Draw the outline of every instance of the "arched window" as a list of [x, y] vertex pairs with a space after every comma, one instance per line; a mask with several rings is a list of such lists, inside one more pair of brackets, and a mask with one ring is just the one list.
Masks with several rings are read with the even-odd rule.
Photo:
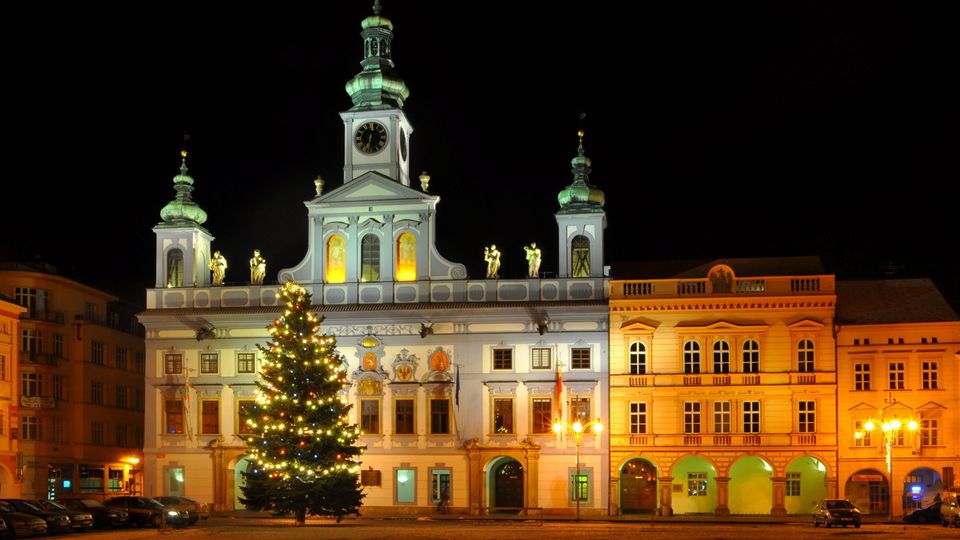
[[700, 373], [700, 345], [697, 341], [691, 340], [684, 343], [684, 373]]
[[573, 238], [571, 245], [571, 261], [572, 267], [571, 269], [572, 277], [590, 277], [590, 240], [585, 236], [579, 235]]
[[759, 373], [759, 343], [754, 340], [747, 340], [743, 343], [742, 354], [742, 362], [743, 360], [742, 371], [745, 373]]
[[630, 345], [629, 351], [630, 373], [631, 375], [644, 374], [647, 372], [646, 367], [646, 348], [644, 343], [640, 342], [635, 342]]
[[182, 250], [175, 248], [167, 251], [166, 272], [166, 287], [183, 287], [184, 258]]
[[724, 340], [720, 340], [713, 343], [713, 372], [718, 373], [729, 373], [730, 369], [730, 347], [728, 342]]
[[416, 260], [416, 237], [412, 233], [404, 232], [399, 235], [397, 239], [396, 262], [396, 271], [395, 273], [397, 281], [415, 281], [417, 277]]
[[361, 282], [375, 282], [380, 280], [380, 242], [378, 237], [372, 233], [364, 236], [361, 242], [361, 273], [360, 278]]
[[346, 280], [346, 242], [345, 238], [339, 235], [331, 235], [327, 241], [326, 264], [326, 283], [344, 283]]
[[808, 339], [803, 339], [799, 341], [797, 349], [798, 369], [799, 372], [814, 372], [814, 367], [815, 352], [813, 342]]

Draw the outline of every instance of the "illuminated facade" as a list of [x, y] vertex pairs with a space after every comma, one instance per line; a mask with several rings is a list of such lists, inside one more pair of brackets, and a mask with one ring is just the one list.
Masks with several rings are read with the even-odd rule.
[[52, 268], [14, 265], [0, 270], [0, 293], [27, 309], [20, 317], [18, 335], [13, 337], [16, 348], [16, 366], [8, 366], [16, 392], [15, 405], [4, 421], [9, 427], [11, 440], [16, 437], [21, 455], [18, 465], [22, 476], [21, 496], [25, 498], [45, 498], [68, 494], [81, 494], [100, 499], [109, 496], [139, 491], [139, 470], [132, 462], [141, 456], [143, 425], [143, 394], [144, 339], [130, 309], [126, 309], [114, 296], [58, 275]]
[[[843, 281], [838, 286], [839, 301], [837, 318], [839, 431], [838, 436], [840, 494], [871, 513], [899, 516], [932, 501], [940, 491], [955, 488], [954, 472], [960, 470], [958, 430], [960, 399], [960, 375], [957, 364], [960, 359], [960, 320], [930, 281], [922, 278], [876, 281]], [[882, 423], [901, 420], [901, 428], [883, 433]], [[892, 485], [888, 471], [885, 437], [890, 437]], [[908, 430], [909, 420], [917, 421], [917, 431]]]
[[16, 410], [18, 392], [17, 381], [19, 377], [17, 361], [18, 356], [19, 316], [27, 310], [14, 303], [12, 298], [0, 296], [0, 498], [19, 498], [20, 494], [22, 456], [19, 452], [19, 444], [17, 438], [12, 436], [11, 430], [13, 426], [10, 422], [11, 414]]
[[[517, 512], [598, 515], [607, 513], [607, 437], [587, 432], [578, 448], [572, 436], [551, 431], [554, 420], [607, 420], [607, 281], [603, 274], [603, 192], [589, 183], [590, 163], [581, 144], [573, 161], [573, 180], [559, 195], [557, 251], [561, 269], [557, 278], [470, 279], [463, 265], [443, 259], [435, 244], [435, 218], [440, 197], [410, 186], [409, 157], [412, 128], [402, 108], [409, 93], [390, 59], [393, 24], [378, 12], [363, 20], [364, 68], [346, 87], [354, 106], [344, 113], [344, 185], [325, 193], [319, 180], [316, 197], [306, 203], [309, 246], [302, 261], [275, 274], [279, 283], [295, 280], [311, 292], [325, 332], [335, 335], [347, 360], [350, 384], [344, 395], [353, 406], [352, 419], [364, 430], [361, 480], [365, 488], [364, 511], [434, 512], [440, 498], [448, 498], [450, 511], [479, 514], [495, 509]], [[254, 399], [260, 345], [268, 341], [267, 327], [277, 312], [277, 284], [211, 286], [205, 264], [213, 237], [202, 226], [207, 215], [189, 199], [193, 184], [184, 164], [174, 183], [178, 198], [165, 207], [157, 228], [156, 283], [147, 293], [147, 310], [138, 316], [147, 329], [147, 396], [144, 476], [147, 493], [178, 493], [212, 503], [217, 510], [241, 509], [241, 471], [248, 467], [242, 402]], [[575, 474], [577, 452], [580, 457], [580, 475]]]
[[836, 365], [833, 324], [836, 296], [834, 276], [826, 275], [816, 258], [785, 258], [777, 259], [734, 259], [668, 270], [650, 266], [634, 274], [661, 279], [612, 280], [610, 304], [610, 505], [612, 515], [654, 511], [661, 515], [707, 513], [719, 515], [808, 513], [817, 499], [837, 496]]

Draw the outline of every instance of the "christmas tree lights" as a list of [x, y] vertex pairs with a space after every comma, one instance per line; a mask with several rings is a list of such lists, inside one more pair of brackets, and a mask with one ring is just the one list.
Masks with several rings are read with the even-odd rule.
[[291, 281], [280, 288], [279, 297], [284, 306], [283, 315], [267, 327], [272, 338], [268, 346], [257, 346], [265, 356], [257, 383], [258, 389], [256, 402], [250, 405], [248, 425], [252, 433], [246, 437], [254, 467], [245, 473], [246, 483], [242, 500], [250, 509], [294, 513], [297, 525], [303, 525], [307, 514], [333, 516], [339, 521], [347, 514], [358, 514], [363, 495], [359, 483], [359, 459], [362, 449], [355, 444], [360, 432], [358, 426], [348, 424], [348, 414], [351, 407], [340, 393], [346, 382], [346, 371], [338, 353], [334, 336], [319, 335], [321, 319], [311, 312], [311, 295], [301, 286]]

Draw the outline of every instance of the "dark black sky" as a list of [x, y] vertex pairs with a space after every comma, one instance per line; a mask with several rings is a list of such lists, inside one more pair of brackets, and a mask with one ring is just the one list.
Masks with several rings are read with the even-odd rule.
[[[524, 270], [521, 246], [534, 240], [545, 249], [543, 270], [556, 271], [556, 193], [570, 182], [569, 161], [575, 154], [579, 111], [585, 111], [586, 149], [594, 164], [593, 182], [606, 191], [608, 263], [640, 259], [821, 255], [831, 271], [848, 277], [880, 277], [891, 264], [900, 276], [931, 276], [954, 299], [960, 297], [957, 240], [957, 35], [946, 12], [911, 6], [769, 3], [753, 6], [584, 2], [386, 2], [383, 13], [395, 23], [394, 59], [412, 94], [404, 108], [415, 129], [411, 143], [412, 169], [432, 174], [431, 192], [441, 196], [438, 218], [440, 252], [480, 276], [483, 246], [494, 241], [505, 254], [503, 271], [509, 276]], [[143, 289], [154, 282], [154, 226], [170, 198], [183, 131], [191, 133], [189, 169], [196, 182], [195, 200], [210, 214], [206, 225], [232, 264], [226, 279], [246, 279], [245, 261], [256, 246], [268, 260], [268, 276], [299, 261], [306, 250], [306, 209], [317, 173], [335, 188], [342, 178], [342, 125], [337, 113], [351, 106], [342, 86], [360, 69], [360, 20], [370, 12], [369, 2], [258, 3], [255, 7], [148, 1], [115, 6], [20, 7], [6, 12], [2, 38], [6, 100], [2, 125], [6, 205], [0, 259], [43, 259], [57, 264], [61, 271], [143, 303]]]

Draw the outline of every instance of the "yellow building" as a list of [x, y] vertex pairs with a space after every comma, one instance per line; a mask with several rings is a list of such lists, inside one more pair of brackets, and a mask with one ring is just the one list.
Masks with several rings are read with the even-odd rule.
[[838, 286], [837, 337], [838, 358], [839, 476], [842, 496], [851, 500], [864, 511], [896, 517], [933, 500], [940, 491], [954, 486], [954, 472], [960, 465], [958, 430], [960, 399], [957, 362], [960, 358], [960, 319], [930, 281], [924, 278], [875, 281], [843, 281]]
[[50, 498], [65, 494], [83, 494], [98, 498], [137, 491], [136, 466], [142, 454], [143, 422], [144, 341], [141, 327], [134, 320], [131, 309], [124, 309], [116, 297], [59, 275], [49, 266], [4, 265], [0, 272], [0, 293], [27, 309], [21, 316], [18, 334], [12, 338], [17, 345], [17, 364], [19, 392], [14, 392], [9, 421], [11, 439], [18, 439], [21, 454], [18, 473], [22, 475], [21, 496], [27, 498]]
[[610, 514], [656, 511], [660, 515], [707, 513], [719, 515], [808, 513], [818, 498], [837, 496], [836, 413], [836, 371], [833, 323], [836, 296], [834, 276], [825, 274], [818, 258], [734, 259], [670, 269], [650, 267], [629, 269], [629, 274], [660, 279], [612, 280], [610, 304]]
[[17, 391], [16, 380], [18, 376], [17, 363], [16, 337], [19, 331], [19, 315], [27, 310], [11, 301], [13, 300], [0, 295], [0, 498], [15, 498], [20, 496], [20, 484], [22, 479], [19, 473], [20, 458], [18, 442], [11, 434], [11, 425], [9, 421], [12, 413], [16, 408]]

